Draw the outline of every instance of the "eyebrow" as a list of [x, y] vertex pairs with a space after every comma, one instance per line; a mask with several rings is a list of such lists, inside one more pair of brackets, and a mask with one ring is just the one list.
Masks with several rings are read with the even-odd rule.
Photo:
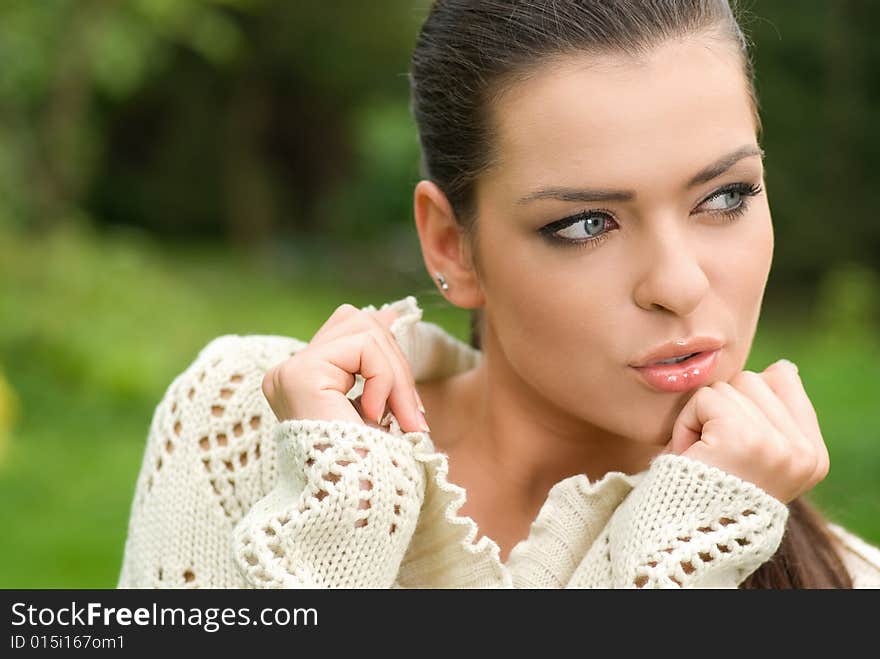
[[[636, 196], [636, 192], [629, 190], [616, 190], [582, 189], [559, 187], [550, 187], [536, 190], [520, 198], [517, 203], [523, 204], [540, 199], [558, 199], [564, 201], [590, 202], [599, 201], [632, 201]], [[764, 157], [764, 152], [761, 148], [754, 145], [746, 145], [720, 158], [693, 176], [687, 184], [687, 189], [712, 180], [723, 174], [739, 161], [745, 158], [755, 156]]]

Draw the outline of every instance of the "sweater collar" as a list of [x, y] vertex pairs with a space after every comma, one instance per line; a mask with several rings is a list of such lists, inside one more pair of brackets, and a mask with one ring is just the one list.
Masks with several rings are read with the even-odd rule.
[[[438, 560], [447, 565], [444, 574], [449, 575], [450, 585], [482, 587], [494, 584], [505, 588], [528, 580], [531, 571], [548, 569], [540, 557], [550, 552], [556, 555], [578, 555], [579, 550], [571, 544], [588, 546], [618, 505], [644, 476], [646, 472], [631, 474], [613, 471], [593, 483], [584, 473], [567, 477], [554, 485], [531, 526], [529, 535], [513, 548], [506, 563], [501, 563], [499, 546], [488, 536], [480, 536], [476, 522], [468, 516], [457, 514], [467, 497], [466, 490], [448, 480], [448, 457], [436, 450], [427, 432], [404, 432], [390, 411], [382, 421], [390, 433], [407, 438], [414, 446], [416, 458], [425, 465], [427, 479], [422, 514], [401, 572], [401, 584], [417, 587], [425, 577], [422, 557], [429, 555], [432, 566]], [[413, 295], [381, 305], [394, 308], [399, 315], [389, 328], [409, 362], [416, 381], [449, 376], [477, 366], [483, 353], [455, 337], [436, 324], [422, 320], [422, 311]], [[569, 528], [586, 528], [584, 532], [571, 537], [559, 537], [559, 524]], [[570, 575], [562, 562], [553, 576], [563, 586]], [[476, 575], [472, 583], [462, 583], [463, 575]], [[376, 311], [375, 306], [369, 305], [363, 310]]]
[[[447, 377], [474, 367], [482, 360], [482, 352], [454, 336], [435, 323], [422, 320], [423, 312], [416, 299], [412, 294], [403, 298], [384, 303], [379, 309], [393, 308], [399, 315], [390, 326], [390, 330], [410, 364], [414, 379], [418, 381]], [[365, 306], [364, 311], [377, 311], [374, 305]]]

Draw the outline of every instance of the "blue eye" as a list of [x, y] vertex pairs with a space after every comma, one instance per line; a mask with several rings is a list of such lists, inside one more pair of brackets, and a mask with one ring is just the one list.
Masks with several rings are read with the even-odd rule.
[[[589, 210], [558, 220], [538, 229], [539, 233], [553, 244], [565, 246], [594, 247], [608, 238], [610, 232], [617, 223], [608, 211], [600, 210]], [[726, 221], [733, 221], [747, 210], [749, 203], [748, 197], [754, 196], [762, 192], [762, 187], [756, 184], [736, 183], [717, 190], [701, 202], [700, 206], [717, 199], [733, 198], [733, 202], [718, 209], [711, 209], [705, 212], [721, 216]]]
[[[707, 202], [713, 199], [723, 199], [727, 197], [733, 197], [736, 199], [742, 196], [742, 193], [736, 190], [731, 190], [721, 193], [719, 193], [709, 199], [706, 200]], [[727, 204], [718, 210], [722, 211], [729, 210], [739, 205], [735, 203], [732, 203], [728, 205]]]
[[725, 221], [733, 221], [747, 210], [749, 203], [748, 197], [752, 197], [763, 191], [760, 185], [752, 184], [737, 183], [718, 190], [700, 204], [702, 205], [717, 198], [721, 199], [731, 196], [742, 199], [738, 204], [731, 206], [725, 206], [721, 209], [708, 211], [715, 213], [720, 213]]
[[616, 223], [608, 213], [597, 211], [585, 211], [541, 227], [540, 232], [550, 240], [566, 244], [578, 244], [589, 243], [594, 244], [608, 234], [608, 226]]

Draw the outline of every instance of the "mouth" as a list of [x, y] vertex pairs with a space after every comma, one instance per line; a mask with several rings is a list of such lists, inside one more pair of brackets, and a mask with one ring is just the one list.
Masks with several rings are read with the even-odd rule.
[[655, 362], [648, 366], [653, 366], [669, 364], [673, 364], [682, 363], [690, 359], [704, 353], [700, 352], [694, 352], [684, 356], [672, 358]]
[[632, 367], [639, 375], [644, 383], [648, 384], [654, 390], [662, 392], [680, 392], [703, 386], [711, 380], [720, 355], [720, 348], [712, 350], [702, 351], [664, 360], [640, 367]]

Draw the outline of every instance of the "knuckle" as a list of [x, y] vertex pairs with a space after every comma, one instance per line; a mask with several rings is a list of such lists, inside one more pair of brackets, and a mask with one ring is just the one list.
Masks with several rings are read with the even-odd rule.
[[788, 478], [802, 482], [812, 475], [815, 465], [811, 465], [808, 455], [801, 451], [788, 450], [786, 451], [775, 451], [770, 463], [775, 470], [787, 475]]
[[336, 307], [329, 317], [327, 323], [331, 324], [337, 321], [340, 321], [352, 315], [356, 308], [352, 305], [348, 303], [343, 303]]
[[297, 379], [300, 368], [300, 364], [291, 358], [287, 360], [273, 370], [275, 371], [274, 375], [273, 384], [277, 381], [283, 388], [287, 388], [291, 384]]
[[823, 451], [823, 454], [817, 459], [817, 463], [816, 470], [818, 479], [821, 480], [825, 478], [828, 474], [830, 470], [830, 461], [827, 453]]
[[818, 458], [813, 452], [805, 452], [795, 459], [797, 475], [806, 480], [812, 478], [816, 471], [818, 466]]
[[380, 341], [373, 330], [368, 330], [365, 334], [365, 342], [371, 349], [375, 349], [380, 348]]
[[370, 336], [378, 343], [385, 343], [386, 337], [384, 333], [380, 328], [373, 325], [367, 331]]

